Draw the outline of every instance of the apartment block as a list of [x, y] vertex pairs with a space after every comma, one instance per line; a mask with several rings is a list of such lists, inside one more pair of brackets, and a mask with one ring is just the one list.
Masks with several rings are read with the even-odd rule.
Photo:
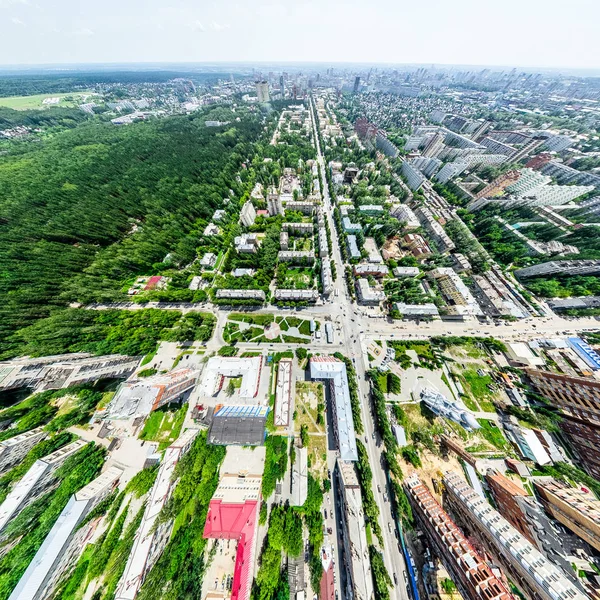
[[444, 474], [443, 481], [446, 494], [445, 498], [451, 510], [470, 535], [474, 536], [522, 593], [526, 598], [538, 600], [585, 600], [588, 596], [569, 579], [564, 574], [561, 570], [544, 556], [518, 531], [456, 473], [449, 471]]
[[405, 487], [412, 509], [435, 553], [447, 570], [462, 596], [466, 600], [514, 600], [513, 596], [495, 575], [484, 559], [473, 547], [462, 532], [434, 498], [416, 474], [406, 480]]
[[33, 447], [47, 436], [47, 434], [42, 427], [25, 432], [3, 441], [0, 444], [0, 474], [4, 473], [23, 460], [23, 459]]
[[81, 526], [88, 514], [115, 489], [123, 471], [116, 467], [112, 467], [72, 496], [11, 594], [8, 600], [44, 600], [51, 597], [56, 586], [66, 571], [73, 566], [82, 551], [91, 531], [91, 524]]
[[248, 227], [254, 224], [256, 217], [256, 211], [251, 201], [249, 199], [243, 206], [240, 215], [240, 220], [243, 225]]
[[566, 527], [597, 550], [600, 551], [600, 501], [590, 492], [586, 493], [557, 480], [549, 480], [535, 479], [534, 484], [535, 490], [547, 512]]
[[373, 596], [373, 581], [371, 572], [365, 521], [360, 488], [353, 464], [338, 459], [336, 473], [341, 483], [339, 487], [342, 507], [340, 512], [344, 534], [342, 538], [344, 551], [343, 556], [343, 563], [346, 573], [346, 587], [341, 596], [350, 600], [370, 600]]
[[545, 275], [565, 274], [570, 275], [589, 275], [600, 274], [600, 260], [578, 260], [550, 261], [516, 270], [514, 274], [520, 278], [535, 277]]
[[0, 507], [0, 532], [27, 506], [43, 494], [47, 492], [58, 483], [55, 475], [57, 470], [69, 457], [73, 455], [86, 445], [85, 441], [77, 440], [36, 461], [25, 474], [12, 488]]

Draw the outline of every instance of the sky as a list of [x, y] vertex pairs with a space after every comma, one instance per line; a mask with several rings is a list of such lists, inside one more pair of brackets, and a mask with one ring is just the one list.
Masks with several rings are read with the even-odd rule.
[[93, 2], [81, 0], [0, 0], [0, 63], [4, 65], [145, 62], [341, 62], [488, 65], [600, 69], [600, 2], [595, 0], [374, 0], [104, 0]]

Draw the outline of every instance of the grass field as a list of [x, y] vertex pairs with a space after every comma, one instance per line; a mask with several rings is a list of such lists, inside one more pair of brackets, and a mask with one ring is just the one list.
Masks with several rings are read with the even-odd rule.
[[[73, 107], [83, 103], [86, 96], [89, 98], [90, 94], [56, 93], [54, 94], [43, 94], [28, 96], [13, 96], [0, 98], [0, 106], [10, 108], [17, 110], [38, 109], [50, 108], [54, 106], [65, 107]], [[43, 104], [44, 99], [49, 98], [56, 98], [60, 98], [59, 104], [51, 104], [47, 105]]]

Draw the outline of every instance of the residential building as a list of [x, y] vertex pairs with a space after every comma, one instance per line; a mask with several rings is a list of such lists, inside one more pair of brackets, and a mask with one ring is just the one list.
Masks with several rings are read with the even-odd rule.
[[410, 162], [411, 166], [417, 169], [427, 177], [430, 178], [436, 173], [443, 163], [440, 159], [432, 157], [428, 158], [424, 156], [414, 158]]
[[223, 220], [226, 216], [227, 215], [226, 211], [222, 209], [219, 209], [214, 212], [212, 219], [213, 222], [219, 222]]
[[295, 449], [295, 461], [291, 468], [291, 496], [290, 505], [299, 507], [304, 505], [306, 501], [308, 493], [308, 449], [305, 447]]
[[323, 295], [328, 296], [333, 290], [333, 276], [330, 263], [328, 260], [322, 260], [321, 265], [321, 279], [323, 290]]
[[541, 168], [552, 160], [552, 154], [546, 152], [542, 152], [533, 157], [526, 163], [525, 167], [530, 169], [537, 170], [541, 169]]
[[204, 396], [210, 397], [218, 395], [222, 389], [226, 378], [242, 378], [238, 393], [239, 398], [247, 399], [255, 398], [258, 392], [263, 361], [263, 357], [260, 355], [252, 357], [225, 357], [215, 356], [210, 358], [206, 364], [199, 388], [199, 393]]
[[313, 264], [315, 260], [315, 256], [314, 251], [291, 251], [280, 251], [278, 254], [278, 261], [281, 262], [304, 265], [305, 264]]
[[289, 211], [300, 212], [307, 215], [312, 215], [315, 209], [317, 202], [310, 200], [297, 200], [299, 201], [288, 200], [285, 204], [285, 212]]
[[442, 294], [451, 305], [467, 307], [466, 314], [473, 316], [482, 316], [483, 312], [467, 286], [452, 268], [442, 267], [438, 267], [429, 272], [428, 276], [437, 281]]
[[469, 166], [469, 164], [465, 162], [449, 162], [444, 165], [437, 173], [435, 176], [436, 181], [442, 184], [447, 183], [451, 179], [459, 175], [466, 170]]
[[546, 151], [559, 153], [565, 150], [574, 144], [574, 140], [568, 136], [564, 135], [555, 135], [548, 138], [544, 143], [544, 147]]
[[360, 303], [370, 305], [378, 304], [386, 299], [385, 292], [377, 290], [371, 287], [368, 280], [364, 278], [359, 278], [356, 282], [356, 287], [358, 299]]
[[22, 461], [32, 448], [46, 437], [47, 433], [42, 426], [17, 435], [0, 442], [0, 474], [4, 473]]
[[420, 234], [408, 234], [403, 237], [403, 244], [408, 247], [415, 258], [419, 261], [423, 261], [430, 257], [433, 253], [425, 239]]
[[300, 301], [315, 302], [318, 298], [318, 291], [315, 289], [283, 289], [279, 288], [275, 290], [275, 299], [278, 301]]
[[329, 246], [325, 227], [321, 227], [318, 231], [319, 253], [319, 258], [327, 258], [329, 255]]
[[466, 409], [464, 405], [448, 398], [434, 389], [430, 388], [424, 388], [420, 394], [420, 400], [425, 403], [428, 409], [436, 415], [451, 420], [460, 425], [468, 431], [476, 430], [481, 427], [472, 413]]
[[486, 198], [491, 198], [503, 195], [507, 187], [517, 182], [520, 176], [520, 172], [517, 170], [511, 170], [499, 176], [475, 195], [475, 199]]
[[215, 236], [220, 234], [220, 230], [218, 226], [217, 225], [213, 223], [209, 223], [206, 227], [203, 232], [203, 235], [209, 237]]
[[238, 253], [248, 253], [253, 254], [257, 252], [260, 245], [257, 235], [253, 233], [247, 233], [242, 235], [234, 237], [234, 242], [235, 248]]
[[266, 298], [264, 290], [248, 289], [218, 289], [215, 296], [219, 300], [223, 299], [242, 300], [248, 300], [264, 302]]
[[572, 275], [591, 275], [600, 274], [600, 260], [591, 260], [572, 260], [550, 261], [516, 270], [515, 274], [520, 278], [535, 277], [543, 275], [555, 275], [559, 274]]
[[255, 84], [256, 93], [257, 95], [257, 99], [259, 103], [265, 103], [270, 101], [269, 86], [268, 82], [265, 80], [261, 81], [257, 81]]
[[356, 437], [353, 420], [349, 385], [345, 363], [331, 356], [313, 356], [310, 360], [310, 373], [312, 379], [324, 379], [329, 380], [332, 398], [333, 418], [335, 424], [334, 432], [340, 454], [338, 458], [344, 461], [354, 461], [358, 460]]
[[572, 487], [562, 482], [551, 479], [542, 479], [536, 478], [533, 482], [536, 491], [546, 511], [558, 521], [595, 549], [600, 551], [600, 501], [590, 492], [585, 492], [578, 488]]
[[250, 268], [236, 268], [231, 273], [233, 277], [242, 277], [244, 276], [253, 277], [255, 273], [255, 270]]
[[342, 220], [342, 226], [345, 232], [353, 234], [358, 233], [362, 231], [362, 226], [358, 223], [352, 223], [349, 217], [344, 217]]
[[274, 188], [270, 188], [267, 194], [267, 208], [270, 216], [284, 215], [284, 209], [282, 201], [276, 189]]
[[126, 382], [120, 385], [105, 411], [101, 411], [97, 414], [107, 420], [127, 420], [147, 417], [153, 411], [171, 402], [178, 400], [195, 386], [200, 371], [190, 368], [179, 368], [167, 373], [162, 373]]
[[419, 171], [406, 161], [402, 162], [401, 170], [402, 174], [406, 180], [408, 185], [412, 191], [418, 191], [426, 180], [425, 178]]
[[367, 276], [371, 276], [379, 278], [388, 275], [390, 269], [384, 264], [361, 263], [353, 266], [354, 275], [363, 277]]
[[342, 556], [346, 577], [344, 578], [346, 585], [342, 592], [341, 596], [348, 600], [371, 600], [374, 594], [372, 572], [371, 574], [368, 543], [366, 535], [366, 526], [360, 488], [354, 465], [337, 459], [335, 473], [339, 482], [341, 506], [340, 510], [343, 548]]
[[289, 250], [289, 235], [287, 231], [281, 231], [280, 236], [280, 250], [285, 251]]
[[284, 358], [279, 361], [277, 372], [277, 377], [275, 394], [274, 423], [276, 427], [287, 427], [289, 424], [291, 401], [291, 396], [293, 384], [293, 359]]
[[182, 457], [190, 448], [199, 430], [195, 429], [188, 429], [172, 444], [166, 449], [160, 465], [156, 479], [150, 491], [140, 526], [134, 538], [132, 547], [127, 560], [125, 568], [117, 586], [115, 594], [115, 600], [134, 600], [144, 581], [146, 575], [158, 559], [169, 540], [173, 525], [173, 521], [159, 521], [158, 517], [169, 499], [178, 480], [174, 477], [176, 465]]
[[289, 232], [301, 234], [312, 234], [314, 230], [314, 225], [310, 222], [290, 222], [281, 224], [283, 229]]
[[446, 233], [443, 228], [434, 215], [427, 207], [421, 206], [414, 211], [426, 231], [431, 237], [441, 253], [446, 253], [455, 249], [455, 244]]
[[523, 487], [496, 470], [489, 470], [485, 477], [487, 483], [495, 504], [500, 514], [510, 522], [513, 527], [514, 527], [533, 544], [536, 544], [524, 515], [522, 504], [518, 501], [523, 497], [528, 498], [529, 494]]
[[137, 367], [139, 363], [139, 357], [131, 357], [119, 355], [92, 356], [86, 353], [74, 353], [36, 358], [17, 358], [12, 360], [0, 362], [0, 391], [23, 388], [30, 388], [37, 391], [65, 388], [101, 379], [108, 379], [127, 378]]
[[221, 474], [221, 480], [210, 502], [203, 535], [204, 538], [227, 540], [233, 540], [237, 545], [230, 596], [231, 600], [249, 600], [252, 584], [255, 561], [256, 535], [261, 497], [260, 491], [262, 478], [259, 473], [238, 472]]
[[420, 269], [417, 267], [396, 267], [392, 269], [393, 275], [398, 278], [409, 277], [417, 277], [420, 273]]
[[394, 305], [400, 314], [402, 318], [439, 318], [439, 312], [437, 307], [434, 303], [416, 304], [407, 304], [402, 302], [398, 302]]
[[452, 264], [452, 268], [458, 273], [463, 273], [470, 274], [472, 270], [471, 264], [465, 255], [460, 253], [453, 253], [450, 257]]
[[244, 226], [249, 227], [254, 224], [256, 217], [256, 211], [252, 203], [252, 201], [248, 200], [244, 204], [241, 210], [240, 217], [240, 221]]
[[56, 476], [56, 471], [69, 457], [73, 455], [87, 444], [82, 440], [77, 440], [36, 461], [23, 476], [12, 488], [0, 506], [0, 532], [29, 504], [58, 484]]
[[513, 596], [495, 575], [482, 556], [477, 552], [454, 522], [442, 508], [416, 474], [405, 480], [404, 486], [414, 514], [434, 552], [449, 573], [459, 592], [464, 600], [514, 600]]
[[355, 235], [347, 235], [346, 239], [348, 251], [351, 259], [355, 259], [356, 260], [361, 258], [361, 253], [358, 247]]
[[123, 471], [115, 466], [106, 471], [72, 496], [56, 521], [11, 594], [8, 600], [44, 600], [51, 597], [59, 581], [80, 555], [92, 529], [92, 523], [81, 526], [85, 519], [95, 507], [115, 489]]
[[375, 204], [365, 204], [359, 206], [358, 209], [359, 212], [371, 216], [377, 216], [383, 214], [384, 210], [383, 206]]
[[588, 597], [556, 566], [541, 553], [485, 500], [468, 485], [454, 472], [448, 471], [444, 474], [443, 481], [447, 504], [469, 534], [473, 535], [485, 550], [505, 572], [512, 582], [527, 598], [543, 600], [584, 600]]
[[203, 257], [200, 262], [200, 267], [210, 268], [214, 267], [216, 264], [217, 259], [217, 255], [213, 253], [205, 253]]
[[391, 211], [391, 216], [397, 219], [402, 222], [406, 222], [405, 229], [416, 229], [420, 227], [420, 223], [417, 217], [410, 207], [404, 204], [400, 204], [393, 207]]

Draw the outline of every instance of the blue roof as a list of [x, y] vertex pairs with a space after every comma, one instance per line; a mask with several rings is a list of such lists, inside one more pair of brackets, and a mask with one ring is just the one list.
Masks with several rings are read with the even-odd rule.
[[600, 370], [600, 355], [594, 350], [582, 339], [578, 337], [572, 337], [567, 339], [569, 345], [589, 366], [595, 370]]

